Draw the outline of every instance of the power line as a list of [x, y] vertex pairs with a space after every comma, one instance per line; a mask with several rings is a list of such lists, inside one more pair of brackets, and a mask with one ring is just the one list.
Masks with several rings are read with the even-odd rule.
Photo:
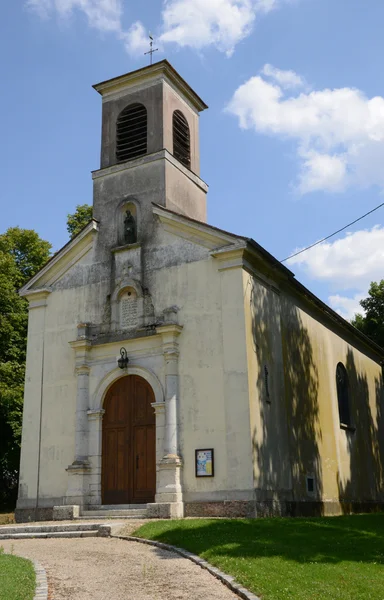
[[340, 229], [329, 235], [309, 246], [303, 249], [302, 249], [288, 257], [280, 261], [282, 263], [320, 244], [346, 229], [382, 207], [384, 206], [384, 202], [373, 209], [352, 222], [348, 224]]

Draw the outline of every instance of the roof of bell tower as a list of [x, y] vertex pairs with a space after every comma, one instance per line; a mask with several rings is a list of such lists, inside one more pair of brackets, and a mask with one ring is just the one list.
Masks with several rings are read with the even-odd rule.
[[106, 97], [116, 94], [123, 90], [134, 89], [140, 86], [155, 83], [161, 80], [165, 80], [183, 96], [199, 112], [209, 108], [205, 103], [171, 65], [167, 60], [163, 60], [156, 63], [100, 83], [92, 86], [101, 96]]

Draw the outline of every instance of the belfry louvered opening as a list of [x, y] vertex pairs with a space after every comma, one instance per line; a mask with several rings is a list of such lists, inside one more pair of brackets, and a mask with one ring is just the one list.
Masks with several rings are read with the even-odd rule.
[[177, 110], [173, 113], [173, 155], [183, 164], [190, 169], [190, 133], [188, 123], [181, 111]]
[[126, 107], [120, 114], [117, 121], [116, 157], [118, 161], [126, 161], [143, 155], [147, 153], [147, 111], [144, 105], [138, 103], [134, 103]]

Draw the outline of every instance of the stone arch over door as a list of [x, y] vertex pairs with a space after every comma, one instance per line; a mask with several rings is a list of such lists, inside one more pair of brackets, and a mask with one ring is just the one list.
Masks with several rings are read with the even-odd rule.
[[[99, 508], [102, 503], [101, 486], [102, 456], [102, 424], [104, 412], [105, 399], [110, 388], [119, 380], [127, 375], [120, 368], [116, 367], [105, 374], [105, 375], [99, 382], [91, 398], [91, 406], [88, 412], [89, 442], [89, 457], [92, 467], [90, 475], [90, 483], [88, 505], [91, 508]], [[155, 403], [154, 408], [156, 416], [157, 436], [157, 446], [158, 462], [162, 455], [164, 442], [163, 438], [164, 424], [164, 390], [160, 381], [154, 372], [139, 365], [130, 363], [128, 371], [130, 375], [137, 375], [146, 380], [153, 390], [155, 397]]]
[[102, 504], [130, 504], [154, 502], [154, 498], [156, 491], [156, 447], [155, 414], [152, 405], [155, 401], [155, 394], [149, 383], [143, 378], [138, 375], [130, 374], [117, 379], [109, 388], [104, 398], [104, 413], [102, 431], [102, 470], [101, 474], [102, 488]]
[[[128, 375], [119, 368], [117, 367], [110, 371], [100, 380], [92, 397], [92, 412], [94, 411], [98, 412], [103, 410], [106, 395], [110, 387], [119, 379]], [[151, 387], [155, 395], [155, 402], [159, 404], [164, 404], [164, 392], [163, 387], [158, 377], [154, 373], [154, 372], [136, 364], [129, 362], [129, 375], [138, 375], [147, 381]]]

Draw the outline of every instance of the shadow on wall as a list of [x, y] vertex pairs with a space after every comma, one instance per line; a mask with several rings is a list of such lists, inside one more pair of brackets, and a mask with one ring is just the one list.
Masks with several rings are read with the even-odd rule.
[[[366, 511], [375, 509], [375, 502], [384, 502], [384, 435], [383, 428], [384, 424], [383, 395], [382, 378], [375, 378], [375, 395], [376, 415], [373, 415], [369, 399], [369, 388], [366, 376], [358, 373], [352, 352], [348, 351], [345, 365], [348, 376], [351, 419], [351, 424], [356, 430], [346, 430], [346, 447], [349, 463], [343, 463], [344, 481], [338, 476], [339, 497], [344, 513], [353, 512], [357, 509]], [[358, 508], [354, 505], [359, 503]]]
[[319, 377], [309, 332], [302, 323], [298, 309], [287, 300], [254, 281], [251, 296], [253, 341], [258, 365], [257, 386], [261, 415], [253, 433], [253, 456], [259, 472], [256, 483], [256, 496], [262, 490], [275, 490], [279, 500], [286, 501], [286, 511], [293, 516], [300, 514], [322, 515], [322, 469], [318, 444], [321, 439], [318, 396], [319, 386]]

